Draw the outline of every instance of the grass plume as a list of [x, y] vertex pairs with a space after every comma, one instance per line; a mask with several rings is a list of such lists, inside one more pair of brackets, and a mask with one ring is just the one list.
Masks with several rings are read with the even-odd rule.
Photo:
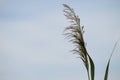
[[[65, 15], [68, 20], [69, 18], [69, 20], [71, 24], [67, 27], [65, 29], [66, 32], [65, 35], [68, 39], [69, 38], [72, 43], [75, 44], [75, 47], [72, 51], [77, 54], [79, 55], [83, 62], [87, 71], [88, 76], [88, 80], [90, 80], [90, 75], [91, 74], [91, 80], [94, 80], [94, 65], [93, 61], [89, 55], [86, 48], [85, 43], [83, 36], [84, 30], [83, 31], [84, 27], [85, 26], [81, 26], [80, 23], [80, 18], [77, 16], [72, 8], [65, 4], [63, 4], [64, 8], [65, 8], [64, 11], [65, 14], [63, 15]], [[89, 71], [92, 72], [90, 73], [89, 74]]]

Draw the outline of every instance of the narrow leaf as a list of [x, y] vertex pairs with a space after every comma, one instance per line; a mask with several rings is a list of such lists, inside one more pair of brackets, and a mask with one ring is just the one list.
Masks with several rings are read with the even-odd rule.
[[91, 78], [91, 80], [95, 80], [94, 79], [95, 68], [94, 63], [92, 59], [89, 55], [90, 54], [87, 54], [89, 59], [90, 65]]
[[104, 80], [107, 80], [108, 78], [109, 65], [111, 60], [111, 58], [115, 50], [116, 46], [118, 42], [117, 40], [114, 46], [111, 54], [106, 67], [104, 78]]
[[105, 73], [104, 80], [107, 80], [108, 78], [108, 74], [109, 68], [110, 58], [109, 61], [108, 61]]

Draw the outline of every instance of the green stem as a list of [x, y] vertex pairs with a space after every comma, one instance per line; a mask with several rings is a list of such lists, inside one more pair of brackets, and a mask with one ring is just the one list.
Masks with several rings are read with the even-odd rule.
[[90, 80], [90, 78], [89, 71], [87, 69], [88, 80]]

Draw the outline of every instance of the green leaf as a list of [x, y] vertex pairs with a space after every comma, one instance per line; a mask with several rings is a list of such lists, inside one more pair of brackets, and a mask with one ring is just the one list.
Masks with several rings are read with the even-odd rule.
[[106, 67], [104, 78], [104, 80], [107, 80], [108, 78], [109, 67], [111, 59], [112, 56], [115, 50], [116, 46], [118, 42], [117, 40], [114, 46], [111, 54]]
[[108, 78], [108, 72], [109, 70], [110, 58], [109, 61], [108, 61], [105, 73], [104, 80], [107, 80]]
[[95, 68], [94, 63], [92, 59], [89, 55], [90, 54], [87, 54], [89, 59], [90, 65], [91, 78], [91, 80], [95, 80], [94, 79]]

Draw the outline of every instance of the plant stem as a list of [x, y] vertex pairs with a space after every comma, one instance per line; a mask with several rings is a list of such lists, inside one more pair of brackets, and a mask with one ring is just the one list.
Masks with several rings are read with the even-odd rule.
[[88, 80], [90, 80], [89, 70], [87, 70]]

